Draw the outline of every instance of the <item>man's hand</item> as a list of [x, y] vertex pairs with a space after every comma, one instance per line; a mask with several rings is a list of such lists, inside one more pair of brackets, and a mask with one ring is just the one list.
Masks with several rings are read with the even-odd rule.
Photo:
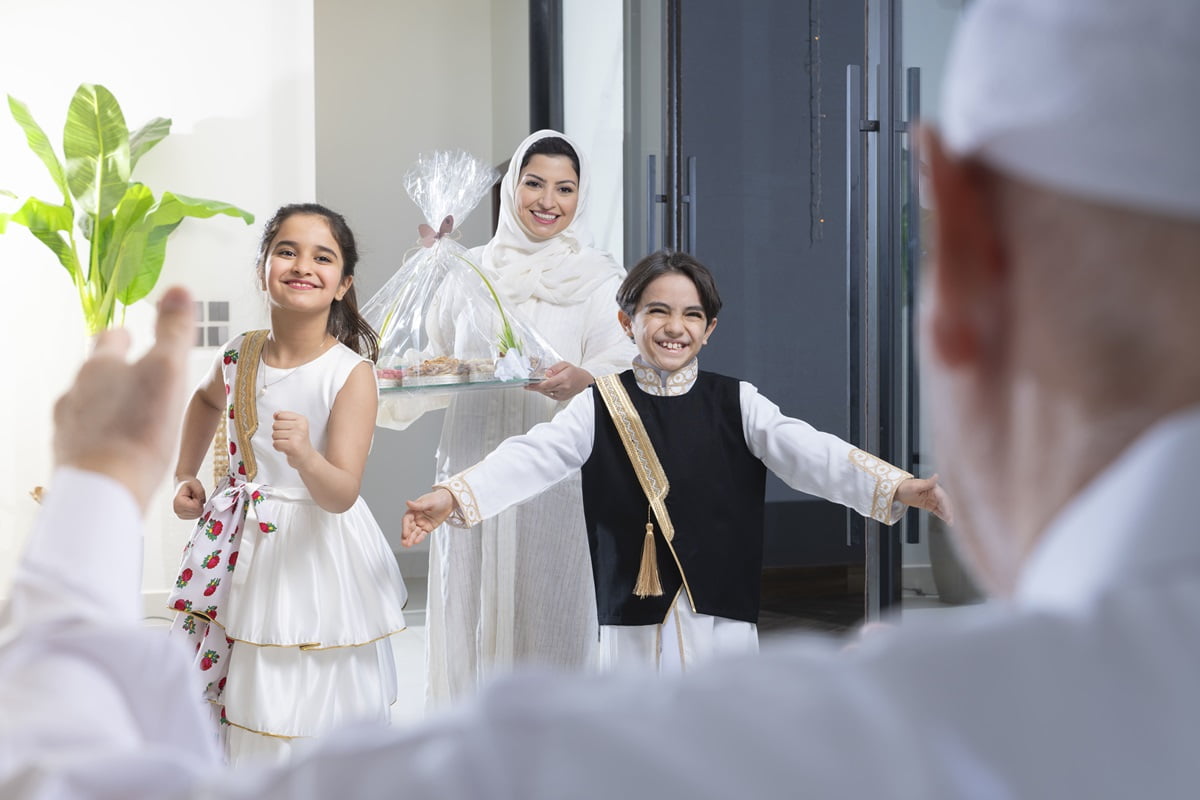
[[186, 290], [175, 288], [166, 291], [159, 303], [154, 346], [135, 363], [126, 362], [130, 335], [123, 329], [105, 331], [95, 336], [93, 353], [81, 367], [72, 386], [54, 405], [54, 463], [95, 472], [114, 478], [129, 489], [144, 510], [158, 484], [166, 474], [176, 441], [183, 403], [188, 352], [194, 339], [192, 299]]
[[405, 502], [408, 509], [402, 520], [402, 545], [408, 548], [418, 544], [449, 517], [456, 507], [456, 501], [450, 491], [441, 486], [417, 499]]
[[927, 479], [915, 478], [904, 479], [898, 486], [895, 495], [895, 500], [909, 506], [924, 509], [936, 515], [948, 523], [953, 525], [953, 514], [950, 499], [946, 493], [938, 484], [938, 474]]

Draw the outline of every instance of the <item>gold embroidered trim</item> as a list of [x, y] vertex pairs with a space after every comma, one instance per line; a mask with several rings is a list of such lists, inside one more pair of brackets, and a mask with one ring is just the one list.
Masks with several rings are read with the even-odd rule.
[[913, 475], [855, 447], [848, 453], [851, 463], [874, 478], [875, 484], [869, 516], [873, 519], [884, 524], [892, 524], [895, 516], [892, 512], [895, 492], [901, 482]]
[[468, 528], [479, 524], [483, 521], [478, 502], [470, 486], [465, 479], [467, 470], [450, 478], [444, 482], [436, 484], [434, 488], [445, 488], [454, 496], [458, 508], [446, 522], [457, 527]]
[[681, 579], [691, 607], [695, 610], [695, 603], [683, 567], [673, 546], [674, 529], [665, 505], [665, 499], [669, 491], [669, 483], [646, 430], [618, 374], [613, 374], [596, 378], [596, 385], [616, 428], [642, 488], [658, 521], [664, 539], [680, 572]]
[[658, 371], [644, 363], [639, 356], [633, 363], [634, 377], [640, 388], [648, 394], [656, 396], [677, 396], [687, 393], [695, 383], [698, 373], [698, 362], [695, 358], [686, 366], [669, 374], [663, 382]]
[[665, 499], [669, 492], [669, 482], [638, 414], [617, 375], [608, 375], [597, 379], [596, 383], [636, 474], [640, 485], [650, 503], [668, 544], [673, 538], [674, 530], [665, 505]]
[[258, 426], [256, 399], [256, 387], [258, 370], [268, 334], [268, 330], [257, 330], [246, 333], [239, 350], [234, 395], [234, 424], [237, 436], [240, 455], [246, 474], [242, 478], [249, 483], [255, 480], [257, 468], [251, 440]]

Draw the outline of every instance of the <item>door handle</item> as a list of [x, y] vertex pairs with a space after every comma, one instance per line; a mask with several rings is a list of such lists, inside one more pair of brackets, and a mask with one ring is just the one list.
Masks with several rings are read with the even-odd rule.
[[[861, 122], [861, 69], [859, 65], [846, 65], [846, 193], [845, 288], [848, 312], [845, 332], [847, 344], [847, 374], [849, 378], [849, 404], [851, 411], [850, 441], [861, 441], [863, 432], [859, 430], [861, 394], [861, 377], [856, 367], [855, 356], [861, 346], [860, 328], [861, 312], [859, 301], [865, 275], [864, 255], [862, 251], [863, 233], [860, 196], [862, 175]], [[846, 530], [846, 546], [852, 546], [854, 526], [863, 524], [848, 512], [848, 522]]]
[[[909, 67], [906, 71], [907, 102], [905, 131], [908, 147], [906, 210], [907, 219], [905, 248], [908, 269], [907, 328], [907, 381], [910, 400], [907, 424], [907, 439], [912, 462], [912, 471], [916, 474], [920, 459], [919, 446], [920, 426], [919, 422], [920, 390], [916, 367], [917, 344], [916, 339], [920, 328], [915, 323], [921, 260], [920, 161], [916, 127], [920, 117], [921, 99], [920, 67]], [[920, 540], [919, 517], [916, 509], [910, 509], [907, 516], [905, 542], [916, 545]]]
[[647, 156], [647, 179], [645, 200], [646, 204], [646, 255], [655, 251], [655, 235], [656, 207], [658, 200], [656, 192], [656, 157], [653, 153]]
[[688, 180], [687, 193], [681, 199], [688, 207], [688, 241], [687, 252], [694, 256], [696, 255], [697, 241], [697, 213], [698, 205], [696, 156], [691, 156], [686, 159]]

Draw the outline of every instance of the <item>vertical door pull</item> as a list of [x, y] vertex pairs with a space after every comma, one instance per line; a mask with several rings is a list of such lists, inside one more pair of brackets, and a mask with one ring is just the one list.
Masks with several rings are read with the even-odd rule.
[[[919, 452], [920, 422], [920, 389], [916, 367], [918, 326], [915, 319], [921, 261], [921, 212], [919, 187], [920, 175], [920, 158], [916, 126], [920, 117], [921, 99], [920, 67], [909, 67], [906, 72], [907, 103], [905, 131], [908, 145], [907, 186], [906, 198], [907, 212], [907, 239], [905, 243], [908, 267], [907, 364], [907, 378], [910, 401], [907, 425], [907, 440], [912, 461], [911, 470], [917, 475], [920, 458]], [[920, 540], [919, 518], [915, 508], [907, 514], [906, 543], [915, 544]]]
[[646, 255], [655, 251], [655, 228], [657, 199], [656, 190], [656, 156], [651, 154], [647, 156], [646, 214]]
[[698, 204], [696, 171], [696, 156], [689, 156], [686, 161], [688, 180], [687, 193], [682, 197], [682, 201], [688, 205], [688, 243], [686, 251], [694, 257], [697, 253], [697, 212]]

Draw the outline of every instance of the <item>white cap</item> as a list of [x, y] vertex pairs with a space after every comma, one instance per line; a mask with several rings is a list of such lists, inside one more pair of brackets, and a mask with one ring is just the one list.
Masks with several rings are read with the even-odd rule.
[[950, 152], [973, 156], [1006, 173], [1052, 189], [1108, 204], [1200, 219], [1200, 0], [973, 0], [965, 14], [950, 53], [943, 87], [941, 135]]

